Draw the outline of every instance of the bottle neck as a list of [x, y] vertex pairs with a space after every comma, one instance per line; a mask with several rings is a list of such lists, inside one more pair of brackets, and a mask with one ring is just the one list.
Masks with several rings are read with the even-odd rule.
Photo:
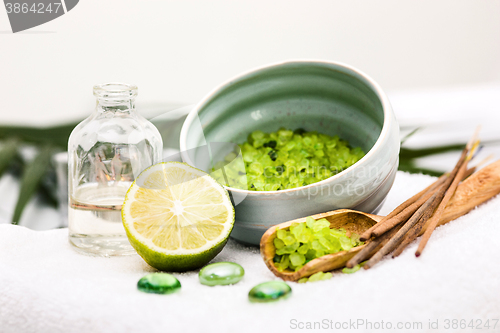
[[137, 95], [137, 86], [123, 83], [107, 83], [94, 86], [93, 91], [97, 99], [97, 105], [96, 109], [98, 113], [129, 114], [135, 111], [135, 98]]
[[129, 114], [135, 112], [135, 100], [133, 99], [117, 100], [97, 99], [96, 111], [100, 113], [109, 113], [107, 112], [116, 113]]

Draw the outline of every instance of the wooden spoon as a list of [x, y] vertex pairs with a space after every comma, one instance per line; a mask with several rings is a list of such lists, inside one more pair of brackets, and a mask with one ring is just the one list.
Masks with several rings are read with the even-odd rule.
[[[442, 225], [467, 213], [476, 207], [500, 193], [500, 161], [497, 161], [475, 173], [460, 184], [437, 225]], [[367, 244], [353, 248], [348, 251], [343, 251], [323, 256], [310, 261], [296, 272], [289, 270], [281, 272], [277, 270], [274, 264], [275, 250], [274, 241], [278, 230], [288, 228], [293, 223], [301, 223], [306, 221], [305, 217], [276, 225], [268, 229], [261, 239], [260, 246], [260, 252], [268, 268], [277, 276], [284, 280], [295, 281], [321, 271], [325, 272], [344, 267], [348, 260], [364, 248]], [[326, 218], [330, 223], [330, 228], [344, 228], [347, 232], [360, 234], [380, 221], [384, 217], [347, 209], [341, 209], [324, 213], [313, 215], [312, 218], [317, 219]], [[374, 250], [372, 254], [376, 252], [384, 243]], [[426, 225], [421, 232], [425, 231]]]

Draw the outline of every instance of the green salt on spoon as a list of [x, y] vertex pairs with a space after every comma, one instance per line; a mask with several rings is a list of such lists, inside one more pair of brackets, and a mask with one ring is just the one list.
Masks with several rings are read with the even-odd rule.
[[216, 263], [210, 264], [200, 270], [199, 275], [199, 280], [201, 284], [209, 286], [224, 285], [228, 285], [235, 284], [241, 280], [244, 275], [244, 271], [243, 267], [238, 264], [230, 262], [220, 262]]
[[153, 273], [145, 276], [138, 281], [137, 286], [138, 290], [146, 293], [165, 294], [169, 294], [177, 292], [181, 289], [181, 285], [177, 278], [170, 274], [164, 273]]
[[358, 271], [361, 267], [362, 266], [358, 264], [351, 268], [348, 268], [346, 267], [342, 269], [342, 272], [346, 274], [352, 274]]
[[332, 278], [332, 273], [328, 272], [327, 273], [321, 272], [317, 272], [309, 277], [305, 277], [300, 279], [297, 281], [298, 283], [315, 282], [323, 280], [327, 280], [331, 278]]
[[291, 287], [287, 284], [283, 282], [279, 281], [269, 281], [257, 285], [251, 289], [248, 295], [250, 302], [270, 302], [275, 301], [286, 298], [290, 295], [292, 291]]

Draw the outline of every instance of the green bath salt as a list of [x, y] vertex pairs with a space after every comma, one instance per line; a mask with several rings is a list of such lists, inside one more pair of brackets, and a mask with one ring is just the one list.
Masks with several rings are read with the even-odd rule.
[[[359, 240], [359, 235], [355, 233], [348, 233], [344, 228], [334, 229], [330, 229], [330, 222], [324, 218], [316, 220], [311, 217], [307, 217], [305, 223], [292, 223], [288, 229], [278, 229], [277, 236], [273, 241], [276, 251], [273, 260], [275, 267], [281, 272], [286, 270], [297, 271], [310, 261], [328, 254], [332, 254], [342, 251], [347, 251], [364, 243]], [[308, 280], [312, 282], [325, 277], [317, 276]]]
[[341, 139], [337, 136], [331, 136], [313, 131], [308, 132], [300, 128], [294, 131], [283, 128], [275, 132], [267, 133], [258, 130], [249, 134], [246, 142], [238, 145], [241, 152], [241, 156], [236, 155], [240, 152], [232, 152], [227, 155], [224, 160], [217, 162], [214, 166], [212, 174], [221, 184], [235, 188], [256, 191], [272, 191], [290, 189], [315, 183], [333, 176], [351, 166], [361, 159], [365, 154], [362, 149], [358, 147], [352, 148], [347, 141]]

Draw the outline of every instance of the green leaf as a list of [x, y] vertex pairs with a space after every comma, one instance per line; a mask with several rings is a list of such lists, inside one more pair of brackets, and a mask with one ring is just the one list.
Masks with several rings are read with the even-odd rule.
[[1, 177], [3, 173], [12, 162], [15, 157], [16, 156], [19, 145], [19, 141], [15, 138], [11, 138], [5, 142], [0, 151], [0, 177]]
[[[47, 177], [55, 178], [55, 171], [51, 162], [51, 165], [46, 175], [43, 179], [40, 185], [39, 192], [41, 196], [45, 203], [54, 208], [57, 208], [59, 203], [59, 198], [57, 195], [57, 183], [51, 183], [55, 181], [47, 181]], [[20, 178], [26, 165], [24, 161], [19, 154], [16, 154], [12, 160], [10, 169], [15, 177]]]
[[410, 138], [414, 135], [420, 130], [421, 130], [421, 127], [418, 127], [414, 129], [401, 140], [401, 145], [402, 145]]
[[398, 170], [408, 172], [414, 174], [424, 174], [432, 176], [437, 177], [441, 176], [444, 172], [443, 171], [425, 168], [419, 167], [416, 166], [413, 161], [400, 161], [399, 165]]
[[17, 137], [22, 141], [28, 143], [33, 143], [39, 145], [40, 143], [45, 144], [50, 144], [53, 146], [57, 146], [65, 151], [67, 150], [68, 140], [71, 133], [74, 128], [78, 123], [71, 123], [62, 125], [42, 128], [42, 127], [12, 126], [0, 126], [0, 139], [5, 139], [13, 137]]
[[413, 159], [438, 154], [454, 151], [459, 151], [464, 150], [465, 144], [455, 144], [453, 145], [448, 145], [416, 149], [406, 148], [402, 147], [400, 151], [400, 158], [404, 160], [407, 159]]
[[58, 208], [59, 200], [59, 199], [54, 192], [54, 191], [47, 186], [42, 182], [40, 186], [39, 192], [42, 197], [45, 201], [43, 201], [53, 208]]
[[[455, 144], [438, 146], [423, 148], [414, 149], [410, 148], [401, 147], [399, 156], [400, 162], [398, 170], [407, 172], [412, 173], [420, 173], [424, 174], [438, 177], [444, 173], [444, 171], [419, 167], [416, 164], [417, 159], [424, 157], [441, 154], [454, 151], [460, 151], [464, 149], [465, 143], [463, 144]], [[498, 145], [500, 142], [500, 140], [491, 140], [489, 141], [485, 141], [480, 144], [483, 146]]]
[[43, 177], [49, 168], [51, 163], [51, 158], [53, 150], [52, 146], [47, 145], [42, 148], [37, 156], [25, 167], [21, 180], [21, 188], [12, 219], [12, 224], [18, 224], [23, 211], [28, 202], [40, 186]]
[[[416, 149], [401, 147], [400, 154], [400, 159], [403, 160], [412, 160], [412, 159], [424, 157], [439, 154], [455, 151], [460, 151], [464, 149], [466, 144], [462, 143], [463, 144], [456, 144], [446, 145], [424, 148], [420, 148]], [[498, 145], [500, 142], [500, 140], [491, 140], [487, 141], [480, 142], [482, 146], [487, 146]]]

